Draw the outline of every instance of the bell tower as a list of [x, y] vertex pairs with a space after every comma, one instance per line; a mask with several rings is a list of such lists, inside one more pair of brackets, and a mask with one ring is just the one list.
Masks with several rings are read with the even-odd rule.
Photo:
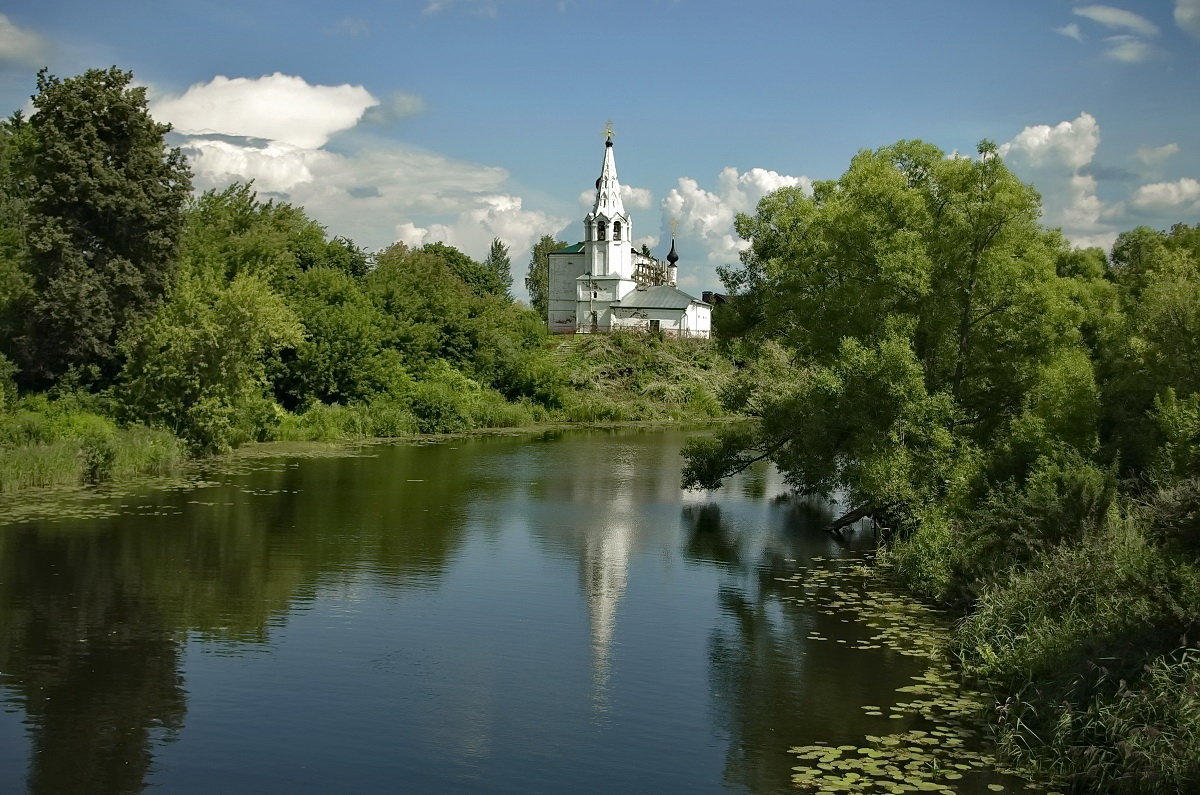
[[632, 280], [633, 268], [631, 252], [632, 227], [630, 219], [624, 208], [615, 163], [613, 147], [613, 131], [610, 123], [606, 129], [605, 151], [600, 176], [596, 182], [596, 195], [592, 210], [585, 216], [584, 223], [585, 230], [584, 241], [588, 270], [593, 277], [613, 277]]

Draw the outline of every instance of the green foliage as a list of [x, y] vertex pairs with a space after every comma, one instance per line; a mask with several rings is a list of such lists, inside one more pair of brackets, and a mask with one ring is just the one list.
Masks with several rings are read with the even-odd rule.
[[1200, 706], [1196, 669], [1197, 650], [1187, 644], [1200, 627], [1200, 579], [1195, 568], [1181, 566], [1144, 539], [1134, 522], [1117, 518], [1092, 544], [1063, 546], [1039, 559], [1030, 569], [984, 591], [977, 609], [962, 622], [957, 633], [960, 657], [966, 670], [1001, 681], [1014, 693], [1001, 709], [998, 731], [1002, 747], [1016, 760], [1045, 768], [1089, 791], [1146, 792], [1191, 792], [1199, 784], [1197, 719]]
[[488, 271], [496, 284], [502, 288], [501, 295], [511, 298], [511, 290], [512, 282], [511, 265], [507, 246], [498, 238], [493, 238], [487, 258], [482, 263], [484, 270]]
[[20, 378], [26, 386], [46, 387], [72, 368], [101, 383], [109, 382], [120, 367], [116, 340], [125, 328], [152, 310], [168, 288], [174, 271], [176, 243], [181, 230], [183, 205], [190, 188], [190, 175], [181, 151], [164, 147], [163, 137], [170, 127], [156, 123], [147, 112], [145, 88], [131, 86], [132, 74], [112, 67], [64, 80], [40, 71], [33, 103], [36, 110], [22, 139], [22, 198], [32, 291], [20, 299], [14, 313], [24, 319], [12, 351], [21, 369]]
[[720, 354], [715, 344], [707, 340], [663, 339], [653, 335], [617, 333], [609, 335], [588, 335], [576, 337], [567, 349], [572, 352], [560, 361], [572, 389], [563, 392], [562, 404], [568, 417], [574, 421], [601, 421], [647, 419], [699, 419], [726, 413], [720, 406], [719, 394], [732, 377], [731, 363]]
[[16, 402], [17, 392], [13, 376], [16, 372], [16, 367], [0, 352], [0, 416]]
[[1200, 477], [1193, 476], [1176, 482], [1154, 494], [1147, 506], [1145, 518], [1148, 536], [1170, 553], [1200, 565]]
[[1196, 243], [1196, 230], [1180, 223], [1164, 234], [1143, 227], [1121, 235], [1113, 249], [1111, 275], [1120, 288], [1119, 301], [1122, 316], [1111, 324], [1101, 354], [1104, 442], [1110, 455], [1119, 458], [1130, 473], [1152, 466], [1157, 446], [1163, 442], [1162, 427], [1155, 419], [1156, 403], [1170, 388], [1183, 399], [1200, 391], [1200, 252]]
[[148, 474], [153, 475], [167, 474], [175, 469], [184, 457], [182, 447], [171, 434], [139, 426], [120, 428], [109, 418], [82, 408], [80, 401], [69, 398], [52, 401], [42, 395], [22, 400], [7, 414], [0, 413], [0, 493], [38, 487], [79, 485]]
[[277, 419], [279, 410], [264, 397], [267, 383], [264, 359], [286, 346], [299, 345], [303, 329], [281, 298], [255, 277], [239, 276], [226, 287], [206, 288], [192, 282], [185, 283], [159, 311], [133, 331], [122, 343], [128, 360], [117, 392], [128, 414], [139, 421], [169, 429], [199, 452], [217, 451], [251, 439], [262, 438]]
[[212, 286], [227, 284], [239, 276], [253, 276], [277, 291], [283, 292], [300, 271], [321, 266], [331, 267], [354, 276], [356, 271], [365, 269], [365, 263], [357, 260], [366, 256], [345, 239], [326, 240], [324, 229], [306, 216], [302, 210], [284, 202], [260, 202], [251, 184], [234, 183], [221, 192], [209, 191], [192, 201], [187, 209], [187, 223], [181, 243], [180, 256], [185, 277]]
[[275, 379], [276, 393], [285, 407], [292, 408], [318, 401], [328, 403], [347, 403], [378, 394], [407, 392], [410, 379], [397, 351], [382, 346], [385, 319], [358, 281], [342, 271], [320, 266], [299, 274], [290, 285], [287, 302], [305, 329], [305, 339], [294, 348], [283, 352]]
[[544, 321], [548, 314], [549, 275], [548, 260], [549, 253], [560, 250], [567, 247], [567, 243], [556, 239], [549, 235], [545, 235], [532, 247], [531, 256], [525, 281], [525, 285], [530, 296], [530, 304], [534, 312]]
[[[762, 199], [754, 216], [738, 216], [738, 233], [752, 242], [740, 268], [724, 272], [734, 308], [717, 322], [722, 333], [737, 333], [750, 345], [774, 340], [786, 350], [795, 375], [768, 389], [744, 388], [740, 401], [753, 401], [758, 427], [746, 456], [727, 445], [690, 454], [688, 463], [696, 470], [731, 473], [750, 460], [767, 456], [804, 492], [828, 494], [840, 489], [878, 514], [918, 516], [937, 500], [960, 501], [981, 473], [979, 448], [1022, 411], [1052, 434], [1067, 424], [1081, 445], [1092, 435], [1088, 414], [1074, 411], [1087, 402], [1090, 367], [1084, 352], [1071, 354], [1078, 312], [1056, 274], [1062, 239], [1040, 228], [1037, 192], [1014, 177], [993, 150], [981, 145], [980, 159], [950, 158], [927, 143], [904, 141], [872, 152], [860, 152], [839, 181], [817, 183], [810, 197], [798, 188], [785, 188]], [[726, 455], [726, 460], [706, 464], [694, 459], [699, 455]]]
[[[424, 244], [418, 251], [434, 258], [443, 264], [456, 277], [466, 284], [475, 295], [507, 297], [511, 281], [511, 274], [506, 283], [501, 272], [501, 262], [478, 263], [455, 247], [440, 242]], [[506, 249], [503, 253], [503, 262], [507, 261]]]
[[1064, 545], [1052, 551], [1037, 565], [985, 591], [976, 610], [964, 620], [959, 633], [960, 653], [967, 670], [1017, 684], [1031, 677], [1043, 681], [1070, 681], [1093, 670], [1093, 660], [1107, 660], [1110, 672], [1123, 677], [1135, 675], [1148, 661], [1165, 649], [1174, 649], [1185, 635], [1194, 637], [1200, 621], [1200, 596], [1194, 574], [1180, 569], [1151, 544], [1128, 522], [1120, 522], [1108, 532], [1085, 545]]
[[1166, 485], [1178, 479], [1190, 476], [1200, 476], [1200, 393], [1194, 393], [1180, 400], [1173, 387], [1168, 387], [1162, 395], [1155, 398], [1151, 417], [1158, 429], [1162, 442], [1158, 449], [1150, 474], [1157, 483]]

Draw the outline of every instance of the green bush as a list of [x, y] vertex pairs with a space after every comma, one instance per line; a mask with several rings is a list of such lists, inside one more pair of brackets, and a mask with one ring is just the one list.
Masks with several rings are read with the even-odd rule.
[[1159, 655], [1177, 647], [1182, 637], [1197, 637], [1200, 629], [1200, 577], [1194, 568], [1179, 565], [1144, 537], [1131, 518], [1113, 519], [1103, 532], [1083, 543], [1063, 545], [1033, 561], [1026, 570], [1015, 572], [1010, 580], [994, 584], [982, 592], [976, 609], [960, 623], [955, 640], [966, 671], [1014, 685], [1032, 679], [1048, 682], [1074, 681], [1101, 663], [1116, 676], [1131, 677]]
[[472, 395], [461, 391], [451, 384], [443, 381], [424, 381], [418, 383], [413, 389], [411, 396], [412, 411], [417, 420], [418, 430], [422, 433], [451, 433], [464, 431], [472, 427], [471, 406]]
[[1148, 533], [1153, 540], [1172, 552], [1200, 562], [1200, 478], [1188, 478], [1158, 492], [1148, 506], [1147, 513]]

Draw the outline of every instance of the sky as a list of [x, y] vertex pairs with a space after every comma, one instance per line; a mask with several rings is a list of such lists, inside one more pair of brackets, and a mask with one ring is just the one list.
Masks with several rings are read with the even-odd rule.
[[715, 267], [734, 263], [747, 243], [736, 236], [733, 219], [775, 188], [840, 177], [856, 152], [918, 137], [952, 153], [974, 154], [981, 139], [996, 141], [1007, 163], [1043, 196], [1043, 220], [1077, 245], [1109, 247], [1119, 232], [1142, 225], [1200, 224], [1200, 0], [1144, 0], [1103, 4], [1065, 0], [518, 0], [188, 0], [6, 0], [0, 4], [0, 113], [29, 108], [39, 67], [63, 78], [116, 64], [147, 89], [153, 116], [174, 126], [168, 141], [188, 154], [197, 192], [251, 179], [260, 196], [300, 204], [329, 231], [375, 251], [399, 240], [414, 246], [440, 239], [481, 260], [494, 236], [508, 244], [519, 298], [532, 244], [544, 234], [577, 242], [601, 164], [606, 123], [615, 129], [615, 154], [635, 239], [665, 257], [674, 221], [684, 290], [720, 289]]

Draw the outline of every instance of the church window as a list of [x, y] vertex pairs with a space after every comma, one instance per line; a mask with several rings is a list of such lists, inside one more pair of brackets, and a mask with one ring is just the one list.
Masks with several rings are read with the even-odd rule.
[[607, 239], [607, 225], [605, 221], [602, 220], [597, 223], [597, 240], [603, 241]]
[[613, 237], [614, 241], [620, 241], [621, 237], [622, 229], [620, 221], [615, 221], [613, 228]]

